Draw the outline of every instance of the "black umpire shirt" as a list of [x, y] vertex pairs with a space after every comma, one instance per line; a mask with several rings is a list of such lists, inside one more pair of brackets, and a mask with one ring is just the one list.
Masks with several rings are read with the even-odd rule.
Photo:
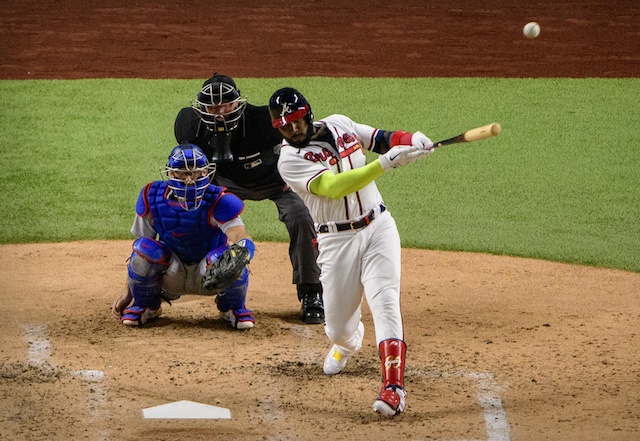
[[[277, 170], [277, 163], [282, 137], [278, 129], [274, 129], [271, 124], [271, 118], [267, 106], [255, 106], [247, 103], [246, 107], [237, 127], [231, 131], [231, 139], [230, 150], [233, 155], [233, 162], [216, 162], [216, 175], [232, 181], [238, 185], [250, 189], [254, 189], [276, 185], [284, 187], [284, 183]], [[174, 128], [174, 133], [178, 143], [188, 142], [199, 146], [210, 160], [214, 153], [211, 143], [213, 132], [207, 128], [193, 108], [186, 107], [181, 109], [176, 118]]]

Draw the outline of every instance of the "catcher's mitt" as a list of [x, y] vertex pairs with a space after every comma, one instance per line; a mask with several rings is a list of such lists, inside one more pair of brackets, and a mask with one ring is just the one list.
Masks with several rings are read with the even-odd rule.
[[203, 286], [206, 290], [218, 292], [222, 291], [227, 288], [237, 280], [241, 275], [243, 270], [250, 260], [250, 254], [248, 249], [236, 244], [232, 244], [228, 249], [224, 251], [220, 258], [211, 264], [206, 270], [203, 279]]

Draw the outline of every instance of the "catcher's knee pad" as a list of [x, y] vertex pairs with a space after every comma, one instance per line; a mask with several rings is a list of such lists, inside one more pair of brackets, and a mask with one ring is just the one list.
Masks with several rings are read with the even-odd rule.
[[128, 284], [136, 305], [142, 307], [147, 307], [156, 309], [160, 304], [160, 295], [162, 288], [161, 281], [162, 277], [170, 265], [171, 251], [167, 246], [153, 239], [143, 237], [135, 240], [133, 244], [133, 251], [130, 257], [128, 265]]
[[230, 310], [236, 310], [244, 308], [246, 297], [248, 291], [249, 277], [249, 272], [245, 267], [239, 279], [234, 282], [231, 286], [216, 296], [216, 302], [219, 310], [223, 312]]
[[168, 246], [156, 240], [146, 237], [142, 237], [135, 240], [132, 246], [133, 252], [130, 259], [129, 267], [138, 275], [144, 277], [151, 277], [156, 275], [160, 276], [167, 270], [170, 265], [170, 261], [172, 253]]

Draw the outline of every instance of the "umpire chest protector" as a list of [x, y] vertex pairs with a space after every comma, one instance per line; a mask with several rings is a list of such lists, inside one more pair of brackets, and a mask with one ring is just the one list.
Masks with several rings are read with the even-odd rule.
[[[159, 236], [159, 240], [169, 246], [184, 264], [198, 263], [211, 250], [227, 243], [227, 237], [217, 225], [233, 219], [239, 215], [244, 207], [243, 202], [234, 195], [223, 192], [223, 188], [211, 184], [205, 191], [202, 204], [199, 209], [192, 211], [186, 211], [175, 201], [170, 198], [170, 190], [164, 181], [155, 181], [144, 187], [137, 202], [136, 209], [138, 215], [143, 216], [149, 213], [153, 219], [154, 226]], [[218, 224], [209, 223], [212, 216]]]

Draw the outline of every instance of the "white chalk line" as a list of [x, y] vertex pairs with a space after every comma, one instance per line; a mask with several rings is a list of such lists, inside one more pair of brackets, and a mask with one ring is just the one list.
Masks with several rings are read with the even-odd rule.
[[[108, 395], [106, 387], [103, 382], [106, 377], [103, 371], [97, 370], [65, 370], [69, 375], [77, 377], [90, 384], [91, 389], [93, 393], [87, 397], [87, 404], [90, 410], [92, 421], [104, 421], [108, 414], [107, 399]], [[58, 371], [61, 370], [48, 362], [51, 352], [51, 344], [48, 338], [48, 329], [46, 325], [24, 325], [23, 328], [28, 345], [28, 361], [31, 366], [41, 369]], [[109, 438], [109, 432], [103, 429], [97, 435], [97, 441], [107, 441]]]
[[483, 418], [485, 422], [487, 436], [487, 440], [438, 440], [441, 441], [511, 441], [510, 430], [506, 413], [504, 409], [500, 395], [501, 389], [496, 383], [493, 374], [487, 373], [460, 371], [447, 372], [420, 370], [411, 370], [406, 372], [408, 374], [429, 377], [441, 378], [462, 377], [476, 380], [476, 396], [479, 404], [483, 410]]

